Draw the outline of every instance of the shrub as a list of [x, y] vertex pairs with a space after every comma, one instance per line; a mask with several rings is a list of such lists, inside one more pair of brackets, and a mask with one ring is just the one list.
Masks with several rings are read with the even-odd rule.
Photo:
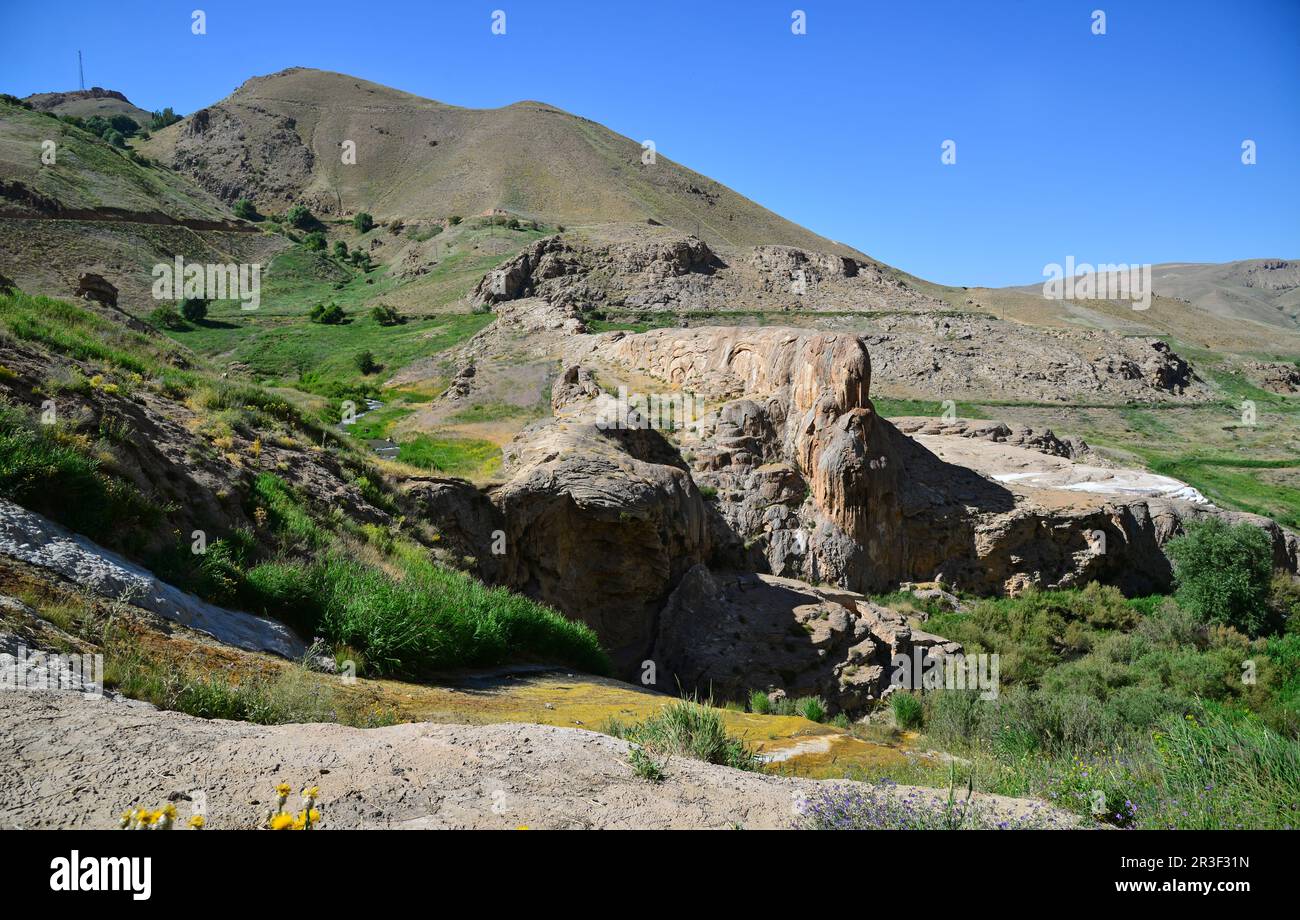
[[180, 330], [187, 328], [183, 316], [173, 305], [163, 305], [158, 307], [149, 314], [151, 324], [160, 329]]
[[324, 235], [321, 231], [311, 231], [305, 235], [302, 242], [305, 247], [311, 251], [324, 251], [326, 247], [326, 239]]
[[381, 365], [378, 364], [372, 351], [368, 350], [364, 350], [354, 355], [354, 363], [360, 373], [364, 375], [369, 375], [376, 372], [381, 369]]
[[772, 703], [767, 693], [760, 690], [755, 690], [750, 692], [749, 705], [750, 711], [757, 714], [770, 714], [772, 711]]
[[333, 255], [340, 260], [347, 260], [349, 252], [346, 242], [342, 240], [336, 240], [333, 247]]
[[897, 727], [905, 729], [916, 729], [923, 723], [924, 708], [919, 698], [910, 692], [895, 691], [890, 697], [890, 707]]
[[404, 319], [393, 307], [383, 304], [379, 304], [374, 307], [371, 312], [372, 318], [380, 325], [385, 327], [398, 325], [404, 323]]
[[827, 713], [824, 702], [818, 697], [803, 697], [796, 700], [793, 705], [794, 712], [813, 722], [822, 722], [826, 719]]
[[238, 218], [251, 221], [259, 220], [260, 216], [252, 202], [249, 199], [241, 198], [234, 203], [233, 210], [234, 215]]
[[345, 311], [335, 303], [317, 303], [311, 310], [309, 314], [310, 321], [318, 324], [335, 325], [342, 324], [346, 318]]
[[206, 300], [195, 298], [190, 298], [182, 301], [180, 312], [184, 319], [192, 323], [198, 323], [205, 319], [208, 313], [208, 304]]
[[744, 770], [757, 770], [761, 763], [757, 755], [738, 739], [728, 735], [719, 710], [689, 698], [673, 702], [642, 722], [631, 725], [612, 720], [603, 728], [607, 733], [639, 745], [650, 752], [662, 755], [678, 755]]
[[1068, 822], [1041, 805], [1032, 806], [1028, 812], [1014, 816], [999, 814], [979, 800], [975, 800], [969, 787], [962, 795], [951, 783], [946, 798], [934, 793], [900, 792], [891, 780], [876, 783], [821, 789], [800, 804], [800, 826], [809, 829], [847, 830], [1008, 830], [1060, 828], [1068, 826]]
[[374, 224], [373, 217], [368, 213], [363, 211], [357, 213], [353, 219], [353, 226], [356, 232], [364, 234], [373, 228]]
[[1267, 605], [1272, 575], [1272, 546], [1268, 536], [1258, 527], [1245, 523], [1230, 526], [1215, 517], [1189, 526], [1186, 533], [1167, 544], [1167, 551], [1175, 566], [1177, 601], [1204, 622], [1231, 625], [1251, 635], [1257, 635], [1265, 625], [1268, 613]]
[[285, 215], [285, 222], [294, 228], [306, 230], [314, 228], [318, 225], [318, 221], [306, 206], [301, 204], [294, 204]]
[[529, 599], [500, 588], [489, 588], [469, 575], [444, 569], [425, 561], [408, 561], [402, 579], [339, 554], [332, 554], [309, 564], [267, 563], [249, 571], [248, 580], [263, 599], [262, 611], [270, 615], [283, 617], [307, 635], [317, 635], [363, 652], [369, 667], [378, 673], [420, 677], [453, 668], [494, 666], [514, 659], [543, 660], [600, 674], [609, 672], [609, 663], [591, 629]]

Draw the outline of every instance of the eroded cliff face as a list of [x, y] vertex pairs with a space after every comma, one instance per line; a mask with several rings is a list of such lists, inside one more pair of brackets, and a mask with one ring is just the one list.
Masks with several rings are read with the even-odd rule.
[[503, 522], [505, 552], [500, 556], [501, 582], [545, 601], [595, 628], [618, 667], [626, 670], [642, 658], [652, 644], [657, 613], [684, 572], [711, 556], [711, 511], [678, 455], [657, 431], [600, 428], [593, 417], [574, 414], [527, 430], [506, 451], [507, 482], [490, 496]]
[[[490, 490], [490, 510], [462, 516], [457, 529], [472, 544], [490, 525], [505, 536], [504, 551], [482, 567], [487, 577], [543, 600], [595, 628], [625, 677], [639, 677], [644, 660], [654, 661], [661, 687], [729, 693], [758, 687], [821, 695], [833, 706], [853, 711], [888, 691], [885, 651], [911, 648], [907, 623], [895, 623], [861, 595], [895, 588], [901, 582], [937, 582], [980, 594], [1014, 593], [1032, 587], [1069, 587], [1097, 580], [1140, 594], [1169, 588], [1172, 572], [1161, 547], [1195, 517], [1212, 513], [1255, 523], [1271, 534], [1278, 566], [1296, 569], [1296, 537], [1268, 521], [1159, 493], [1067, 491], [1075, 472], [1128, 474], [1095, 466], [1086, 444], [1059, 440], [1050, 431], [1014, 430], [994, 423], [907, 423], [914, 438], [877, 414], [870, 398], [871, 362], [864, 340], [854, 335], [769, 327], [717, 327], [590, 335], [565, 325], [565, 364], [552, 389], [553, 418], [526, 428], [505, 451], [505, 483]], [[1065, 486], [1031, 485], [950, 456], [942, 444], [976, 445], [1042, 459]], [[634, 410], [607, 388], [623, 380], [645, 407], [686, 398], [700, 411], [658, 429], [664, 418]], [[552, 329], [573, 321], [569, 311], [534, 299], [527, 315], [556, 313]], [[922, 643], [939, 655], [957, 650], [936, 636]]]

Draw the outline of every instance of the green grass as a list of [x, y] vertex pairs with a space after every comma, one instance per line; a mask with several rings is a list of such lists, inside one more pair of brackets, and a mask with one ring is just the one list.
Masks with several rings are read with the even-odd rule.
[[508, 403], [496, 402], [477, 405], [460, 410], [449, 417], [448, 421], [456, 423], [484, 423], [512, 419], [529, 419], [542, 417], [548, 410], [540, 405], [522, 406]]
[[710, 763], [724, 765], [743, 770], [758, 770], [760, 763], [757, 755], [740, 740], [728, 735], [719, 710], [690, 699], [674, 701], [654, 715], [638, 723], [628, 724], [612, 719], [601, 730], [616, 737], [633, 742], [653, 754], [664, 756], [684, 756]]
[[467, 574], [443, 569], [412, 553], [404, 559], [401, 578], [340, 555], [330, 554], [309, 563], [268, 563], [252, 569], [247, 579], [264, 601], [265, 612], [301, 625], [303, 631], [363, 652], [367, 667], [378, 673], [420, 678], [456, 668], [490, 666], [512, 661], [538, 661], [574, 667], [592, 673], [608, 673], [610, 665], [591, 629], [529, 599], [500, 588], [489, 588]]
[[[905, 416], [915, 416], [938, 417], [944, 412], [944, 405], [938, 401], [873, 397], [872, 402], [878, 414], [886, 418]], [[990, 417], [972, 403], [956, 403], [956, 410], [958, 418], [977, 419], [985, 419]]]
[[487, 440], [423, 434], [419, 434], [399, 444], [398, 460], [424, 469], [435, 470], [450, 476], [472, 479], [482, 479], [490, 477], [499, 470], [501, 461], [500, 447]]
[[90, 446], [70, 437], [58, 426], [37, 424], [20, 409], [0, 405], [0, 495], [51, 518], [97, 541], [104, 541], [122, 531], [144, 531], [157, 525], [161, 517], [161, 509], [129, 483], [105, 473]]
[[347, 427], [347, 431], [353, 438], [364, 441], [388, 438], [392, 428], [397, 422], [413, 413], [414, 409], [400, 405], [388, 405], [364, 414], [352, 425]]

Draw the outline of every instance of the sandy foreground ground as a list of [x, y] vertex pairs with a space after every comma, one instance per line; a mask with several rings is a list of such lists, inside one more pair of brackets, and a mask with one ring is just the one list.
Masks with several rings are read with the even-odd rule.
[[[122, 811], [137, 805], [154, 808], [174, 801], [182, 824], [203, 804], [209, 829], [257, 827], [272, 808], [275, 784], [319, 785], [323, 828], [786, 828], [797, 824], [799, 803], [829, 782], [749, 773], [678, 757], [670, 760], [660, 784], [637, 778], [628, 762], [628, 743], [586, 730], [527, 724], [469, 726], [415, 723], [366, 730], [326, 724], [271, 726], [202, 719], [119, 700], [88, 699], [74, 692], [5, 690], [0, 691], [0, 827], [37, 828], [62, 827], [115, 828]], [[982, 795], [983, 804], [999, 816], [1016, 817], [1044, 807], [1032, 801]], [[916, 790], [894, 787], [899, 796]]]

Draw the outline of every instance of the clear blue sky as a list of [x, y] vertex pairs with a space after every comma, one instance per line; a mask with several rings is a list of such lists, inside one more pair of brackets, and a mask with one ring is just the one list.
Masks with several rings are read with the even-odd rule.
[[[120, 90], [139, 106], [189, 111], [221, 99], [248, 77], [300, 65], [345, 72], [449, 103], [490, 108], [522, 99], [544, 100], [639, 140], [654, 139], [661, 153], [722, 182], [799, 223], [930, 280], [969, 285], [1037, 282], [1048, 262], [1222, 261], [1254, 257], [1300, 257], [1300, 3], [1295, 0], [1030, 0], [1002, 3], [922, 0], [691, 0], [497, 0], [180, 2], [0, 2], [0, 90], [16, 94], [76, 88], [76, 49], [86, 53], [86, 83]], [[506, 11], [507, 35], [492, 36], [489, 18], [497, 7]], [[208, 35], [191, 35], [190, 12], [207, 11]], [[807, 11], [808, 35], [791, 34], [791, 10]], [[1242, 140], [1258, 143], [1258, 165], [1241, 165]], [[957, 141], [957, 165], [940, 164], [941, 143]], [[1091, 34], [1091, 11], [1107, 12], [1107, 35]]]

